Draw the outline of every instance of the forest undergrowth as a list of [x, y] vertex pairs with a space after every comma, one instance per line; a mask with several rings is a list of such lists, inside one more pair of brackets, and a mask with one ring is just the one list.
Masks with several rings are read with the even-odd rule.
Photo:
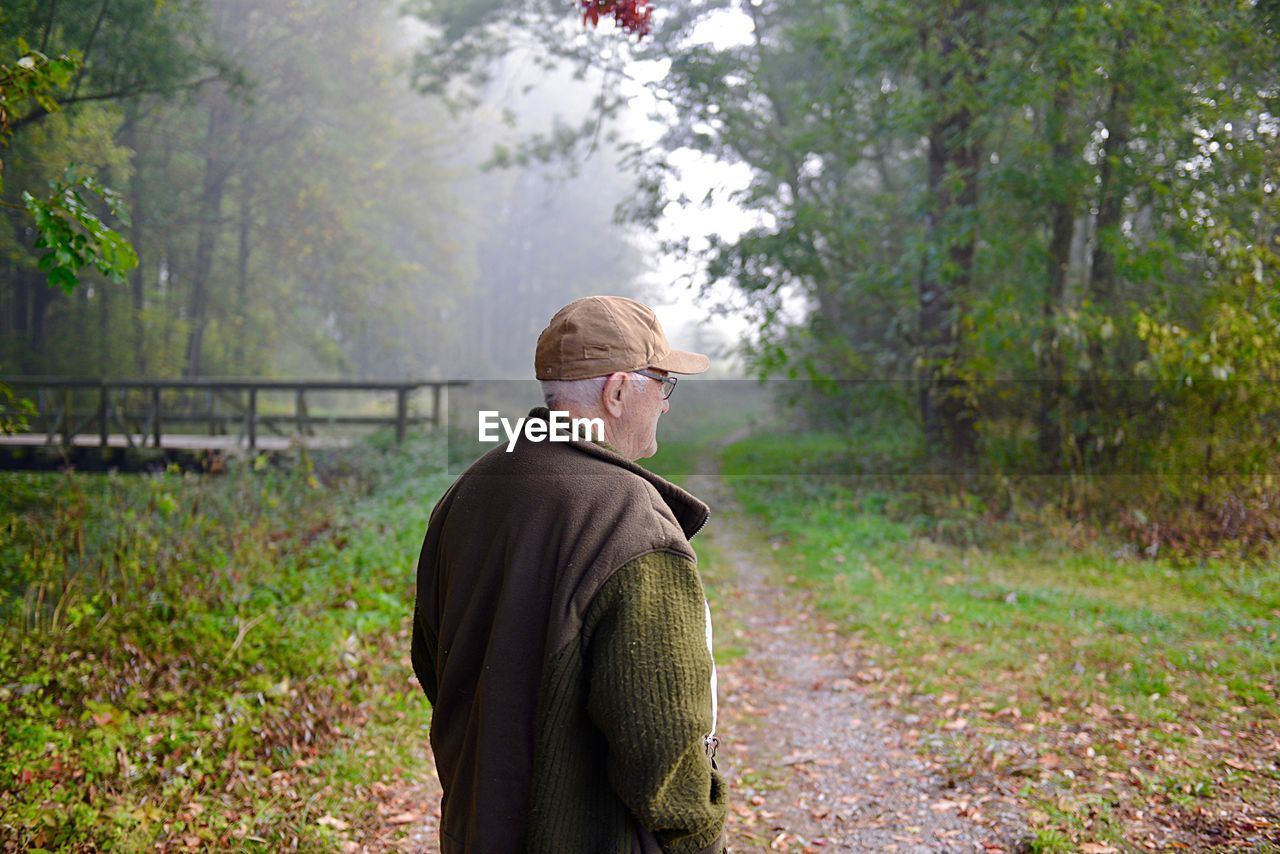
[[[1138, 547], [1121, 528], [1110, 530], [1039, 503], [995, 512], [974, 492], [946, 488], [945, 479], [828, 477], [822, 437], [776, 434], [754, 436], [724, 449], [722, 470], [794, 585], [812, 590], [827, 617], [842, 628], [858, 658], [857, 685], [898, 709], [922, 751], [943, 757], [957, 780], [983, 775], [1016, 782], [1032, 827], [1029, 846], [1042, 851], [1263, 847], [1280, 842], [1280, 676], [1280, 565], [1251, 547], [1229, 558], [1229, 544], [1214, 545], [1215, 556]], [[793, 473], [758, 477], [760, 470]]]
[[7, 710], [0, 725], [0, 849], [114, 850], [234, 848], [238, 850], [338, 849], [362, 822], [385, 824], [377, 790], [430, 773], [423, 749], [430, 712], [412, 675], [408, 655], [414, 564], [428, 513], [446, 481], [441, 447], [424, 439], [397, 451], [377, 440], [343, 455], [312, 460], [304, 454], [282, 467], [247, 458], [219, 478], [170, 472], [148, 475], [0, 474], [0, 562], [5, 567], [0, 602], [0, 700]]
[[[431, 774], [425, 743], [429, 712], [407, 661], [414, 563], [430, 508], [449, 481], [441, 445], [422, 440], [394, 450], [383, 440], [340, 455], [279, 466], [248, 459], [218, 478], [166, 472], [149, 475], [0, 474], [0, 702], [0, 847], [7, 849], [342, 849], [355, 840], [424, 824], [435, 804], [406, 808], [392, 796]], [[1035, 850], [1263, 846], [1280, 840], [1279, 732], [1280, 570], [1272, 559], [1147, 552], [1122, 536], [1030, 505], [994, 513], [978, 497], [919, 482], [823, 477], [821, 441], [762, 433], [724, 447], [722, 472], [792, 584], [810, 590], [859, 663], [851, 682], [896, 711], [921, 751], [942, 759], [956, 780], [982, 775], [1016, 783], [1032, 827], [1029, 845]], [[690, 472], [713, 429], [664, 443], [656, 469]], [[760, 470], [801, 472], [809, 458], [813, 473], [752, 477]]]

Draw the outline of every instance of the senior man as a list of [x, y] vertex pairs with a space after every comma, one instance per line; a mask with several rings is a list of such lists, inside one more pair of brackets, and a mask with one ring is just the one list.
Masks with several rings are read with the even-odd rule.
[[[622, 297], [587, 297], [561, 308], [538, 339], [534, 365], [548, 407], [604, 422], [605, 441], [521, 442], [489, 451], [462, 474], [433, 510], [419, 562], [412, 651], [414, 670], [433, 708], [430, 738], [443, 791], [441, 853], [530, 851], [551, 854], [631, 854], [635, 852], [722, 852], [727, 791], [714, 765], [715, 692], [709, 614], [689, 539], [705, 524], [710, 511], [700, 500], [633, 462], [657, 452], [656, 426], [680, 375], [703, 372], [708, 357], [672, 349], [651, 309]], [[546, 421], [550, 410], [539, 407], [528, 416]]]

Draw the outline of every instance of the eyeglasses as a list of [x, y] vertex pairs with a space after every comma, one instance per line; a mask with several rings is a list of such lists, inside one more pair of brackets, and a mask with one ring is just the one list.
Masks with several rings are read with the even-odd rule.
[[677, 378], [673, 376], [656, 374], [647, 370], [636, 370], [632, 372], [658, 381], [662, 382], [663, 399], [665, 400], [670, 398], [677, 384]]

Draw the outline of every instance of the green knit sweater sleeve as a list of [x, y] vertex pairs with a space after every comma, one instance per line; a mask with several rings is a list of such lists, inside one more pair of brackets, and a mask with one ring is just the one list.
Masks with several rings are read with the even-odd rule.
[[712, 728], [711, 660], [706, 641], [704, 593], [695, 565], [686, 557], [661, 551], [636, 558], [617, 571], [595, 596], [587, 615], [588, 712], [607, 740], [609, 778], [620, 799], [629, 807], [639, 824], [652, 833], [666, 852], [695, 852], [716, 850], [726, 822], [726, 786], [707, 758], [703, 740]]

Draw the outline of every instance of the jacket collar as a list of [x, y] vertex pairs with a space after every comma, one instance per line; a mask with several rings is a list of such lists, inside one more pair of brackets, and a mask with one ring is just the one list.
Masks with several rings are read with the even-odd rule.
[[[706, 523], [711, 512], [707, 505], [691, 493], [624, 457], [611, 445], [606, 442], [571, 441], [567, 444], [579, 451], [626, 469], [648, 481], [657, 491], [672, 512], [687, 539], [691, 539]], [[546, 406], [533, 408], [527, 416], [531, 419], [550, 421], [550, 410]]]

